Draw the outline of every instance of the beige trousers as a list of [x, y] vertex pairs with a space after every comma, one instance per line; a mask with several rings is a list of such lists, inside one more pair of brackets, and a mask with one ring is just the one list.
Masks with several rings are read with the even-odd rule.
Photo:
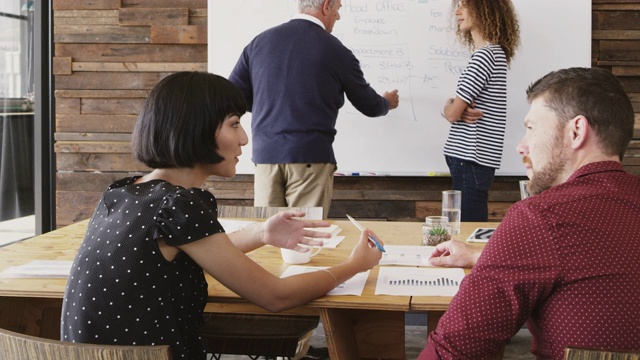
[[295, 163], [291, 164], [257, 164], [255, 169], [254, 182], [254, 206], [304, 207], [323, 206], [323, 218], [326, 219], [330, 208], [333, 189], [333, 179], [337, 166], [330, 163]]

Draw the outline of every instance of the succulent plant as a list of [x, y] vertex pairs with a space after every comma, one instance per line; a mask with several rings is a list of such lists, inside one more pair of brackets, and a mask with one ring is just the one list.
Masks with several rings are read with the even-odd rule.
[[440, 243], [450, 240], [451, 236], [447, 228], [439, 225], [436, 225], [423, 232], [423, 245], [427, 245], [434, 246]]
[[432, 236], [444, 236], [448, 235], [448, 232], [446, 228], [438, 225], [435, 226], [429, 230], [429, 235]]

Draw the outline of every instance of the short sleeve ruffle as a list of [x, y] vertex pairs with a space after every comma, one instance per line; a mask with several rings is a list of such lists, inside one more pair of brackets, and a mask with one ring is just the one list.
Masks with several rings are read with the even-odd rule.
[[220, 232], [224, 232], [224, 229], [217, 219], [217, 203], [215, 197], [208, 191], [204, 189], [194, 188], [188, 189], [181, 189], [166, 195], [157, 214], [156, 223], [156, 229], [157, 235], [162, 237], [168, 246], [177, 246], [186, 244]]

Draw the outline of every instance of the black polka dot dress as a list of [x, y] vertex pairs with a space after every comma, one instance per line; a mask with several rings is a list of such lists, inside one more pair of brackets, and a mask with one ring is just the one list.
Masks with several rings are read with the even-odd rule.
[[159, 250], [156, 239], [161, 236], [170, 247], [185, 244], [224, 231], [217, 219], [217, 205], [214, 196], [206, 190], [198, 188], [185, 189], [160, 180], [134, 184], [137, 176], [116, 181], [105, 191], [89, 223], [87, 232], [73, 264], [64, 297], [61, 328], [61, 340], [71, 342], [122, 345], [171, 345], [174, 359], [204, 359], [205, 355], [198, 333], [207, 296], [207, 285], [202, 268], [181, 251], [172, 262], [167, 261]]

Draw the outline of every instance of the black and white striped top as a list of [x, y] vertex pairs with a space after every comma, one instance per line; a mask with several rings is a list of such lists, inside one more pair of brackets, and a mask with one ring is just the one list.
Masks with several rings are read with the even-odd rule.
[[499, 45], [490, 44], [474, 52], [458, 81], [456, 95], [468, 103], [475, 103], [475, 108], [483, 112], [483, 117], [474, 124], [468, 124], [460, 120], [452, 124], [444, 149], [444, 154], [473, 162], [498, 169], [501, 161], [506, 126], [507, 104], [507, 63], [505, 54]]

